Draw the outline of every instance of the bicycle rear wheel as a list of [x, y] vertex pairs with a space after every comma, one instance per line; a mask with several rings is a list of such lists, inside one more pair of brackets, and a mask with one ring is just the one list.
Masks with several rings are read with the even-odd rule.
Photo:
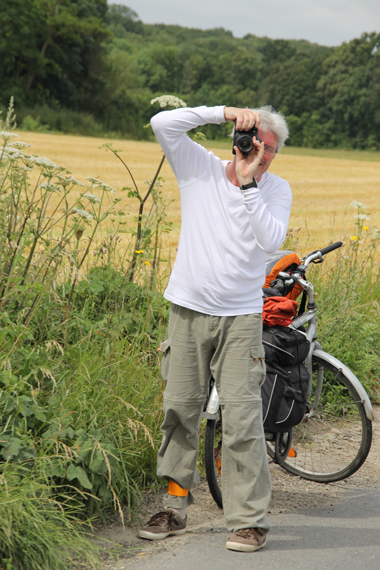
[[[296, 457], [288, 457], [281, 467], [293, 474], [312, 481], [321, 482], [333, 482], [347, 478], [358, 470], [364, 462], [369, 452], [372, 438], [372, 423], [366, 416], [364, 406], [355, 388], [342, 369], [336, 367], [321, 356], [313, 356], [313, 389], [310, 406], [306, 413], [302, 422], [293, 428], [292, 448], [296, 451]], [[323, 373], [322, 389], [318, 400], [317, 387], [317, 375]], [[274, 444], [267, 442], [269, 456], [274, 458]], [[313, 409], [317, 401], [318, 405]]]
[[219, 507], [223, 508], [221, 485], [221, 472], [222, 450], [222, 425], [221, 410], [219, 409], [216, 420], [208, 420], [206, 425], [205, 446], [205, 465], [206, 477], [211, 494], [213, 498]]

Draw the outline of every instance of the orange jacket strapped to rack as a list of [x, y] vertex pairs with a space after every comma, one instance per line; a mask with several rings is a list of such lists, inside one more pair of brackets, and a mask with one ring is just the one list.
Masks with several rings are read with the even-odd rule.
[[297, 314], [298, 303], [285, 297], [270, 297], [265, 300], [262, 315], [263, 324], [269, 326], [280, 325], [285, 327], [291, 324], [292, 320]]

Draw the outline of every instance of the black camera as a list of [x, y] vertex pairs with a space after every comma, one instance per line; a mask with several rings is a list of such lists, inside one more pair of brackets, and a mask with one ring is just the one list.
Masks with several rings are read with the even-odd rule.
[[253, 143], [252, 138], [256, 136], [256, 140], [260, 143], [262, 142], [258, 135], [258, 129], [254, 125], [250, 130], [244, 131], [237, 131], [235, 130], [233, 142], [233, 154], [236, 154], [234, 149], [235, 145], [242, 153], [244, 157], [247, 157], [250, 152], [253, 148]]

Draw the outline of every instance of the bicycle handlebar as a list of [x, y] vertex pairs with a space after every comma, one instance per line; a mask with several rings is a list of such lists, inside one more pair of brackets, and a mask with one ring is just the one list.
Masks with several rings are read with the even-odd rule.
[[311, 262], [317, 259], [319, 259], [322, 261], [323, 256], [330, 252], [343, 246], [343, 242], [336, 242], [320, 250], [316, 250], [303, 258], [301, 266], [298, 267], [306, 269], [310, 263]]
[[299, 281], [300, 275], [296, 273], [299, 272], [304, 276], [308, 267], [311, 262], [317, 263], [323, 261], [323, 256], [330, 252], [343, 246], [343, 242], [339, 241], [329, 245], [320, 250], [316, 250], [303, 258], [301, 264], [293, 271], [288, 273], [280, 271], [277, 275], [276, 279], [270, 284], [271, 287], [277, 289], [280, 293], [282, 295], [286, 294], [286, 289], [287, 287], [291, 289], [295, 282], [293, 275], [294, 274], [297, 282], [304, 288]]
[[320, 250], [321, 255], [323, 256], [330, 252], [343, 246], [343, 242], [339, 241], [340, 242], [336, 242]]

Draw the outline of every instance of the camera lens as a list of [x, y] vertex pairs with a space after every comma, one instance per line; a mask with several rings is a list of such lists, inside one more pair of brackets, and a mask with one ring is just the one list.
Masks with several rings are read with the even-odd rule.
[[261, 141], [258, 136], [258, 131], [256, 127], [254, 127], [247, 131], [235, 131], [234, 135], [232, 151], [234, 155], [235, 153], [234, 147], [236, 147], [242, 152], [244, 157], [247, 157], [249, 153], [250, 153], [254, 146], [252, 139], [254, 136], [258, 142], [262, 142]]
[[251, 151], [253, 147], [253, 143], [251, 137], [247, 135], [243, 135], [239, 137], [237, 144], [237, 145], [240, 151], [246, 153]]

